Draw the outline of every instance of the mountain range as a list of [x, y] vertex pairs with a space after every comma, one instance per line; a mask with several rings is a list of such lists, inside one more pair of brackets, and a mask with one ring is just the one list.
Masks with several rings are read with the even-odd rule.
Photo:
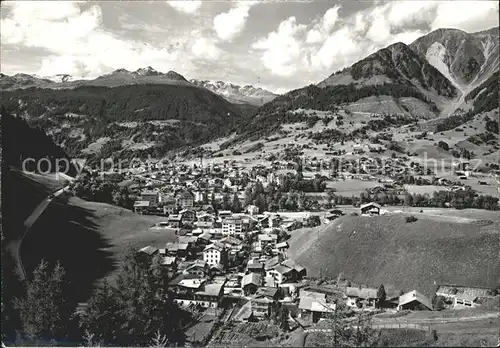
[[68, 89], [86, 86], [109, 87], [117, 87], [127, 85], [155, 84], [178, 85], [189, 86], [191, 85], [207, 89], [223, 97], [230, 102], [240, 104], [247, 104], [258, 106], [270, 101], [277, 96], [273, 93], [261, 88], [248, 85], [243, 86], [221, 81], [212, 81], [192, 79], [188, 81], [185, 77], [174, 71], [169, 71], [165, 73], [160, 72], [149, 66], [135, 71], [129, 71], [125, 69], [118, 69], [110, 73], [98, 77], [94, 79], [79, 79], [67, 74], [59, 74], [48, 77], [42, 77], [35, 75], [21, 74], [17, 74], [10, 76], [3, 74], [0, 75], [0, 90], [13, 90], [32, 87], [54, 89]]
[[118, 151], [141, 151], [161, 155], [173, 149], [197, 145], [231, 133], [239, 134], [236, 139], [257, 139], [281, 129], [284, 124], [310, 121], [305, 111], [334, 113], [341, 110], [358, 118], [360, 122], [369, 122], [371, 117], [397, 114], [415, 122], [444, 118], [466, 112], [474, 114], [498, 108], [499, 27], [476, 33], [469, 33], [454, 29], [438, 29], [418, 39], [409, 45], [398, 42], [377, 51], [346, 68], [332, 74], [319, 83], [294, 90], [279, 96], [258, 87], [237, 85], [221, 81], [188, 80], [174, 71], [163, 73], [149, 67], [131, 71], [120, 69], [91, 80], [76, 80], [67, 74], [45, 78], [24, 74], [0, 75], [0, 87], [3, 91], [2, 102], [10, 113], [26, 118], [32, 125], [42, 127], [73, 155], [79, 153], [109, 155]]

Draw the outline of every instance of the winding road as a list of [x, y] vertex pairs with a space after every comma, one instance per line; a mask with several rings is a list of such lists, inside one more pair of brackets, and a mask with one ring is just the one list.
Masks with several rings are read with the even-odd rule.
[[23, 227], [23, 232], [21, 236], [17, 239], [10, 242], [6, 247], [11, 253], [16, 265], [16, 272], [20, 278], [21, 282], [27, 279], [27, 274], [23, 264], [21, 254], [21, 250], [22, 244], [32, 226], [40, 217], [45, 211], [52, 201], [57, 197], [69, 189], [69, 185], [66, 186], [55, 191], [50, 194], [41, 202], [38, 205], [24, 222]]

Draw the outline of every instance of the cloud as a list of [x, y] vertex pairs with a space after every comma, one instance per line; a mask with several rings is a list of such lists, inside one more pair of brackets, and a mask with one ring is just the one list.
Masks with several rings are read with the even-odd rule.
[[213, 26], [218, 36], [222, 40], [227, 41], [231, 41], [236, 37], [244, 30], [247, 19], [249, 15], [249, 11], [252, 6], [257, 2], [253, 1], [239, 1], [235, 7], [226, 12], [218, 14], [213, 20]]
[[273, 73], [280, 76], [289, 76], [293, 74], [297, 71], [296, 61], [301, 59], [302, 49], [302, 41], [297, 38], [299, 34], [303, 33], [306, 28], [306, 25], [297, 24], [296, 17], [292, 16], [281, 22], [276, 31], [269, 33], [267, 37], [252, 44], [252, 48], [263, 51], [261, 60], [265, 67], [269, 69]]
[[202, 4], [202, 0], [174, 0], [172, 1], [166, 1], [168, 5], [172, 6], [175, 10], [188, 14], [193, 14], [197, 12], [200, 8]]
[[[183, 44], [173, 46], [166, 41], [164, 45], [157, 45], [153, 46], [146, 42], [123, 37], [105, 29], [102, 23], [102, 11], [100, 5], [92, 5], [84, 10], [80, 3], [72, 2], [16, 2], [8, 3], [6, 15], [1, 21], [2, 30], [1, 35], [2, 44], [28, 48], [41, 48], [45, 53], [45, 57], [41, 56], [38, 74], [44, 76], [66, 73], [81, 77], [97, 76], [118, 68], [133, 70], [149, 65], [161, 70], [179, 70], [184, 71], [194, 69], [191, 60], [192, 55], [190, 42], [197, 46], [194, 52], [201, 52], [201, 44], [196, 42], [200, 36], [182, 38]], [[214, 47], [205, 47], [205, 53], [209, 58], [214, 56], [218, 53]]]
[[192, 47], [192, 52], [196, 57], [211, 60], [215, 60], [219, 59], [221, 55], [221, 51], [215, 44], [213, 40], [207, 38], [199, 37], [194, 43]]
[[372, 6], [342, 18], [340, 6], [335, 6], [327, 10], [323, 15], [306, 26], [297, 23], [293, 19], [293, 25], [306, 31], [306, 35], [301, 36], [292, 31], [283, 30], [281, 22], [278, 28], [256, 42], [252, 47], [262, 49], [261, 60], [265, 68], [277, 77], [290, 76], [298, 74], [319, 80], [324, 76], [348, 66], [376, 51], [395, 42], [411, 43], [431, 30], [444, 27], [458, 28], [471, 32], [487, 29], [498, 25], [498, 3], [489, 1], [476, 2], [470, 1], [405, 1], [377, 2]]
[[329, 8], [319, 20], [315, 21], [315, 24], [313, 24], [307, 35], [306, 42], [311, 44], [318, 43], [324, 41], [336, 24], [339, 17], [339, 11], [341, 7], [337, 4], [335, 7]]
[[498, 16], [499, 4], [497, 1], [454, 1], [452, 2], [440, 2], [438, 6], [437, 5], [436, 15], [431, 25], [431, 29], [434, 30], [440, 28], [457, 28], [469, 32], [476, 32], [498, 26], [499, 22]]

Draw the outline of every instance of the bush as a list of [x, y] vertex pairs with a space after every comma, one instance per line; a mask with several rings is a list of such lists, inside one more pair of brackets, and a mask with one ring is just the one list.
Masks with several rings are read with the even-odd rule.
[[407, 216], [406, 218], [406, 222], [409, 223], [410, 223], [414, 222], [418, 220], [415, 216], [411, 215], [412, 216]]
[[449, 145], [446, 142], [442, 141], [439, 141], [438, 146], [439, 147], [446, 151], [450, 150], [449, 149]]

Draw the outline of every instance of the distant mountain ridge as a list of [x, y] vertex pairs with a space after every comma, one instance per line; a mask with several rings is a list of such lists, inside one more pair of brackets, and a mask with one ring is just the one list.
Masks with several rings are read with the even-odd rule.
[[229, 82], [201, 80], [192, 79], [188, 81], [184, 76], [174, 71], [169, 71], [165, 73], [156, 70], [149, 66], [144, 68], [140, 68], [134, 71], [130, 71], [125, 69], [117, 69], [110, 73], [102, 75], [94, 79], [79, 79], [67, 74], [59, 74], [48, 77], [40, 77], [36, 75], [21, 74], [17, 74], [10, 76], [3, 74], [0, 75], [0, 90], [10, 90], [34, 87], [42, 88], [57, 89], [75, 88], [83, 86], [116, 87], [125, 85], [148, 84], [189, 85], [207, 89], [223, 97], [230, 102], [238, 104], [247, 104], [259, 106], [274, 99], [277, 95], [263, 89], [249, 85], [241, 86], [230, 83]]
[[277, 97], [277, 95], [267, 90], [249, 85], [241, 86], [229, 82], [219, 81], [202, 80], [190, 79], [189, 81], [193, 84], [210, 90], [215, 93], [221, 95], [230, 101], [237, 103], [248, 103], [254, 105], [262, 105], [272, 100]]

